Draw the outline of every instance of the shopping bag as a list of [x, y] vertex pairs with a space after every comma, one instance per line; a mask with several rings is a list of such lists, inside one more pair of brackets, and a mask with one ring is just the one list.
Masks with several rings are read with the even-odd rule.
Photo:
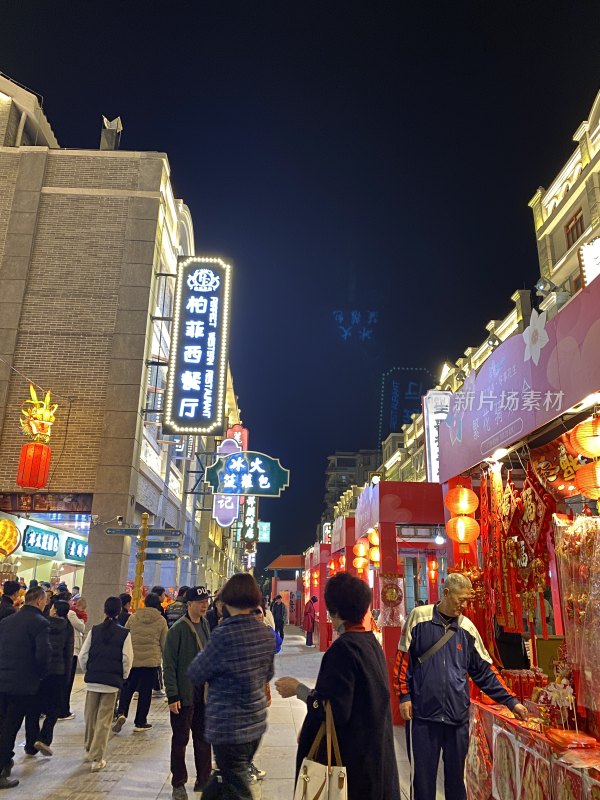
[[[326, 700], [325, 705], [326, 719], [321, 725], [307, 755], [303, 760], [299, 773], [295, 789], [294, 800], [347, 800], [347, 778], [346, 769], [342, 764], [341, 756], [330, 703]], [[324, 737], [326, 737], [327, 753], [327, 764], [322, 764], [315, 760], [316, 755]], [[335, 763], [332, 763], [332, 749]]]

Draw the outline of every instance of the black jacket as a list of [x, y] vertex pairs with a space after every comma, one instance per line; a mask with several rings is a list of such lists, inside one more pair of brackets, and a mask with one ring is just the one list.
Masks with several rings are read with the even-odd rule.
[[2, 595], [0, 598], [0, 620], [1, 620], [15, 613], [17, 609], [15, 607], [12, 600], [7, 595]]
[[49, 623], [40, 610], [32, 605], [25, 605], [18, 613], [10, 615], [0, 622], [0, 692], [21, 695], [35, 695], [48, 668], [50, 658]]
[[121, 688], [124, 682], [123, 673], [123, 643], [130, 632], [113, 621], [109, 625], [102, 623], [92, 628], [92, 636], [84, 680], [87, 683], [101, 684]]
[[130, 613], [127, 609], [123, 609], [119, 614], [117, 618], [117, 623], [123, 627], [125, 627], [130, 615]]
[[[315, 688], [307, 700], [307, 714], [300, 733], [297, 756], [297, 773], [325, 716], [323, 702], [327, 699], [331, 701], [335, 725], [340, 747], [342, 764], [347, 767], [348, 785], [348, 800], [400, 800], [401, 796], [396, 762], [387, 669], [381, 646], [371, 632], [350, 632], [340, 636], [324, 654]], [[322, 746], [318, 760], [323, 762], [325, 754]]]
[[47, 675], [61, 675], [70, 676], [74, 647], [74, 634], [73, 627], [67, 619], [56, 617], [49, 617], [50, 628], [49, 629], [49, 636], [51, 652], [49, 665]]

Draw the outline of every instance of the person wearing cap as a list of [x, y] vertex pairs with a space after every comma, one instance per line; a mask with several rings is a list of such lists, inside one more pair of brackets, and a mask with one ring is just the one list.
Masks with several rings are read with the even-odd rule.
[[21, 585], [17, 582], [12, 580], [6, 580], [3, 585], [3, 593], [0, 599], [0, 620], [1, 620], [15, 613], [17, 609], [16, 604], [19, 598]]
[[196, 773], [194, 791], [203, 791], [211, 772], [211, 747], [204, 739], [204, 719], [205, 715], [204, 686], [193, 686], [187, 675], [187, 670], [198, 653], [204, 650], [210, 637], [210, 630], [206, 617], [210, 595], [206, 587], [198, 586], [187, 590], [185, 595], [186, 613], [168, 630], [163, 657], [164, 682], [169, 706], [172, 732], [171, 746], [172, 800], [186, 800], [188, 795], [185, 787], [188, 777], [185, 758], [185, 753], [191, 732], [193, 742]]

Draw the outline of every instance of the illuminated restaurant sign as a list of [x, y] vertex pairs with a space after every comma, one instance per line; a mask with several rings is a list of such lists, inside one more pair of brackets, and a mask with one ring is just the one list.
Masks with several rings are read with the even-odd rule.
[[71, 537], [67, 537], [65, 544], [65, 559], [81, 562], [85, 562], [88, 552], [88, 546], [87, 542]]
[[290, 472], [280, 464], [279, 460], [264, 454], [252, 451], [245, 451], [225, 456], [221, 455], [206, 471], [205, 481], [211, 486], [214, 492], [222, 495], [261, 496], [279, 497], [282, 491], [289, 486]]
[[174, 312], [163, 429], [168, 434], [208, 434], [218, 432], [223, 426], [223, 418], [227, 371], [229, 315], [231, 280], [231, 266], [218, 258], [200, 257], [179, 258], [174, 307]]
[[58, 535], [42, 529], [27, 525], [23, 539], [22, 548], [25, 553], [49, 556], [54, 556], [58, 553], [59, 545], [59, 539]]

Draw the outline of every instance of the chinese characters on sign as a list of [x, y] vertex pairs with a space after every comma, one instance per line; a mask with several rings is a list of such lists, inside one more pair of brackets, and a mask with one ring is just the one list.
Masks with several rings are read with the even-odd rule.
[[347, 311], [341, 309], [333, 310], [333, 318], [343, 341], [348, 341], [354, 334], [354, 338], [361, 342], [367, 342], [372, 340], [374, 332], [374, 328], [378, 323], [379, 319], [379, 315], [378, 311], [374, 310], [363, 311], [358, 309]]
[[162, 427], [166, 433], [180, 433], [199, 434], [216, 432], [222, 425], [227, 362], [231, 267], [218, 258], [188, 257], [179, 259], [164, 422]]
[[436, 382], [430, 372], [423, 368], [394, 367], [382, 373], [380, 403], [378, 441], [383, 442], [391, 432], [399, 432], [404, 424], [410, 424], [414, 414], [418, 414], [422, 408], [422, 398], [429, 387]]
[[281, 493], [289, 484], [289, 471], [282, 467], [278, 460], [267, 455], [252, 451], [245, 451], [225, 456], [220, 456], [206, 471], [205, 481], [210, 485], [215, 493], [227, 495], [264, 496], [279, 497]]
[[88, 544], [81, 540], [70, 537], [67, 537], [65, 544], [65, 558], [71, 560], [82, 562], [84, 562], [88, 554]]
[[41, 555], [50, 556], [54, 556], [58, 553], [59, 545], [59, 536], [46, 530], [39, 529], [32, 526], [27, 526], [22, 545], [24, 552]]
[[258, 521], [258, 543], [270, 543], [270, 536], [271, 522]]
[[258, 499], [254, 496], [248, 497], [244, 506], [244, 511], [242, 537], [245, 542], [254, 542], [258, 540]]
[[[226, 528], [231, 527], [234, 521], [238, 519], [240, 508], [240, 498], [236, 496], [220, 494], [213, 494], [213, 504], [212, 517], [221, 527]], [[217, 448], [218, 455], [229, 455], [235, 453], [241, 452], [241, 448], [236, 439], [227, 437]]]
[[500, 393], [480, 391], [477, 399], [475, 391], [458, 391], [452, 395], [453, 412], [457, 413], [463, 410], [474, 411], [483, 411], [493, 412], [497, 415], [503, 412], [542, 410], [562, 412], [563, 405], [564, 391], [536, 391], [528, 387], [520, 391], [501, 391]]

